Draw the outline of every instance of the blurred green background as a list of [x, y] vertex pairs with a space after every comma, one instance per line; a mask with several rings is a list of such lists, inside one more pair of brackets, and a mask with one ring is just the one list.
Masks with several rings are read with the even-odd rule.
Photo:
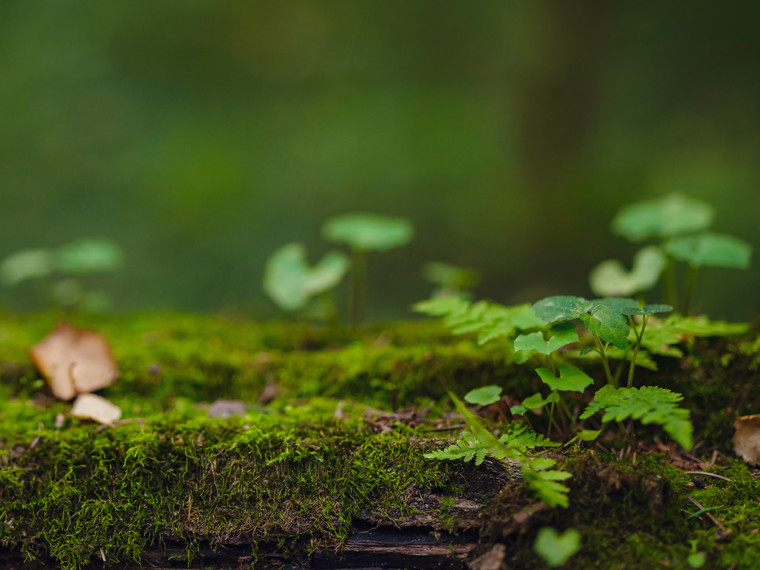
[[[578, 1], [314, 0], [253, 1], [175, 0], [133, 2], [4, 0], [0, 5], [0, 258], [21, 249], [57, 246], [80, 237], [108, 238], [123, 247], [125, 263], [121, 271], [101, 278], [118, 311], [169, 309], [231, 313], [260, 318], [277, 316], [276, 307], [262, 294], [261, 281], [266, 256], [285, 242], [304, 241], [314, 262], [331, 247], [320, 238], [321, 223], [330, 216], [358, 210], [410, 217], [417, 233], [411, 246], [370, 256], [369, 317], [407, 318], [409, 304], [427, 297], [433, 288], [420, 275], [425, 261], [439, 260], [478, 269], [483, 279], [474, 294], [507, 303], [534, 300], [549, 294], [589, 295], [587, 272], [602, 259], [616, 256], [628, 264], [637, 247], [608, 232], [612, 215], [626, 203], [678, 190], [716, 205], [715, 228], [760, 246], [760, 7], [759, 3]], [[758, 315], [760, 262], [747, 272], [705, 268], [696, 291], [696, 307], [720, 318], [746, 319]], [[0, 303], [17, 311], [35, 307], [29, 291], [0, 289]]]

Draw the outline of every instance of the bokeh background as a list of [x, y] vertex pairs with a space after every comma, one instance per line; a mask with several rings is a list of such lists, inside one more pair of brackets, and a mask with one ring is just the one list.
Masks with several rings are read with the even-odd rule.
[[[760, 3], [576, 1], [430, 0], [286, 0], [278, 1], [182, 0], [135, 2], [2, 0], [0, 8], [0, 258], [20, 249], [57, 246], [83, 236], [105, 238], [120, 244], [126, 260], [121, 271], [102, 278], [117, 311], [177, 309], [270, 318], [278, 312], [260, 290], [265, 259], [278, 245], [297, 240], [307, 245], [313, 262], [332, 247], [319, 237], [321, 224], [330, 216], [358, 210], [409, 217], [417, 232], [412, 245], [370, 257], [369, 314], [374, 319], [409, 317], [409, 304], [427, 297], [433, 287], [422, 279], [421, 265], [435, 259], [478, 269], [483, 279], [474, 294], [506, 303], [534, 300], [549, 294], [589, 295], [587, 273], [600, 260], [615, 256], [628, 264], [637, 247], [609, 233], [610, 218], [624, 204], [678, 190], [710, 202], [718, 209], [714, 227], [760, 247]], [[759, 313], [760, 261], [749, 271], [704, 269], [697, 291], [697, 307], [718, 317], [747, 320]], [[27, 292], [0, 289], [0, 304], [18, 311], [35, 307]]]

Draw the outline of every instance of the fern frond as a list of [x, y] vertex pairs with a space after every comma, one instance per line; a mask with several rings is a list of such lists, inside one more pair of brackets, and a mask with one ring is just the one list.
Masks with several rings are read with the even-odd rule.
[[686, 449], [690, 449], [692, 445], [692, 427], [689, 417], [689, 411], [675, 405], [683, 399], [682, 395], [663, 388], [652, 386], [647, 386], [640, 388], [615, 388], [607, 384], [596, 393], [593, 400], [579, 418], [586, 419], [601, 410], [605, 411], [601, 421], [606, 422], [614, 420], [619, 421], [629, 418], [640, 420], [644, 424], [655, 423], [661, 425], [666, 432], [680, 445]]
[[510, 307], [486, 301], [471, 303], [461, 298], [455, 297], [440, 297], [416, 303], [413, 307], [415, 311], [432, 316], [442, 317], [445, 325], [451, 329], [454, 334], [478, 333], [478, 344], [482, 345], [491, 340], [512, 336], [518, 329], [522, 330], [542, 327], [546, 324], [535, 315], [529, 304]]

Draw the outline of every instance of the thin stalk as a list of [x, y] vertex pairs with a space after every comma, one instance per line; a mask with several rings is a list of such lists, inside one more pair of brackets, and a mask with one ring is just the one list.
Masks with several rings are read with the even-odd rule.
[[350, 307], [350, 320], [353, 328], [356, 329], [361, 321], [364, 305], [364, 301], [366, 286], [366, 252], [355, 247], [352, 251], [352, 263], [350, 296], [351, 300]]
[[603, 365], [608, 382], [612, 386], [618, 388], [617, 384], [614, 380], [610, 370], [609, 363], [605, 351], [604, 346], [601, 340], [597, 335], [592, 335], [597, 345], [598, 351], [602, 358]]
[[663, 295], [666, 303], [672, 306], [677, 306], [677, 294], [676, 281], [675, 260], [671, 257], [667, 255], [667, 264], [663, 273]]
[[[551, 437], [551, 432], [553, 423], [554, 423], [553, 417], [556, 401], [555, 403], [554, 398], [551, 403], [549, 414], [549, 424], [547, 433], [547, 437]], [[557, 391], [552, 391], [552, 396], [555, 392]]]
[[328, 327], [333, 328], [337, 327], [337, 312], [333, 294], [331, 290], [326, 290], [319, 294], [319, 298], [322, 306], [323, 314], [326, 323]]
[[642, 319], [642, 326], [640, 331], [637, 330], [631, 317], [631, 326], [636, 336], [636, 342], [634, 346], [633, 354], [631, 360], [628, 377], [627, 387], [631, 389], [633, 380], [634, 373], [637, 356], [640, 348], [647, 323], [648, 319], [648, 315], [644, 315]]
[[695, 286], [698, 267], [690, 264], [684, 277], [684, 294], [682, 312], [684, 316], [689, 316], [692, 297]]

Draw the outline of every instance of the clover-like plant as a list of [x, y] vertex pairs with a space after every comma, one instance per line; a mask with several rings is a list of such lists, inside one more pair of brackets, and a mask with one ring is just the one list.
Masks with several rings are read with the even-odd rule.
[[325, 320], [332, 323], [336, 320], [335, 305], [330, 291], [343, 279], [348, 270], [349, 260], [343, 253], [336, 251], [328, 252], [313, 268], [308, 265], [304, 245], [297, 243], [290, 243], [276, 250], [267, 261], [263, 281], [263, 289], [283, 311], [297, 311], [304, 310], [314, 297], [319, 297], [322, 302], [322, 313]]
[[347, 244], [351, 250], [351, 289], [350, 316], [352, 324], [355, 328], [360, 321], [363, 313], [366, 288], [366, 260], [368, 251], [383, 251], [408, 244], [413, 236], [413, 226], [406, 218], [389, 217], [364, 213], [355, 213], [328, 219], [322, 229], [323, 237], [329, 241]]
[[686, 262], [688, 266], [684, 278], [682, 312], [688, 316], [698, 268], [704, 266], [735, 268], [748, 268], [752, 248], [746, 243], [734, 237], [707, 232], [714, 215], [713, 208], [707, 203], [678, 194], [671, 194], [659, 199], [643, 201], [626, 206], [619, 211], [612, 222], [612, 231], [636, 243], [653, 237], [659, 241], [658, 245], [645, 247], [634, 256], [633, 269], [628, 273], [619, 262], [612, 260], [602, 262], [590, 273], [590, 284], [593, 291], [600, 295], [630, 295], [651, 289], [662, 275], [666, 303], [677, 305], [676, 261]]
[[538, 533], [534, 545], [534, 551], [541, 556], [548, 566], [553, 567], [562, 566], [575, 554], [580, 550], [581, 535], [577, 529], [573, 528], [568, 529], [560, 535], [553, 527], [542, 527]]
[[6, 286], [13, 286], [26, 281], [40, 281], [49, 283], [51, 297], [57, 304], [66, 309], [84, 308], [90, 310], [100, 310], [106, 308], [110, 303], [108, 296], [85, 285], [92, 275], [118, 270], [122, 263], [122, 250], [110, 241], [99, 239], [81, 239], [56, 248], [48, 249], [34, 249], [19, 251], [5, 258], [0, 265], [0, 279]]
[[442, 262], [428, 262], [423, 268], [423, 273], [426, 279], [436, 285], [437, 289], [433, 292], [432, 297], [453, 296], [458, 297], [469, 298], [468, 290], [477, 284], [480, 278], [476, 270], [460, 267]]

